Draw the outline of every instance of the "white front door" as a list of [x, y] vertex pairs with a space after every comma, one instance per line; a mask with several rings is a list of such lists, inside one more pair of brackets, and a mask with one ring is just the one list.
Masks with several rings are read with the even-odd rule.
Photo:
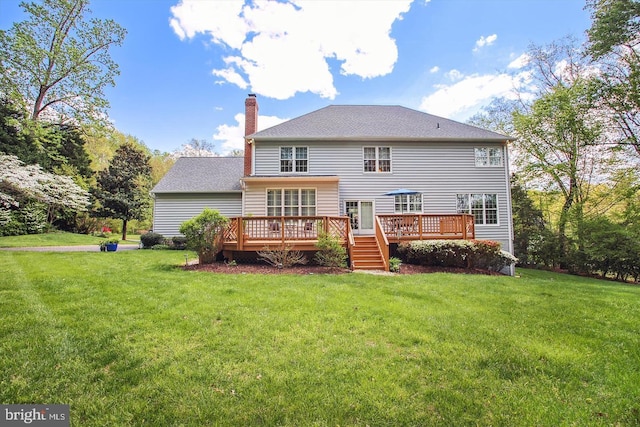
[[352, 230], [354, 234], [361, 235], [374, 234], [374, 207], [372, 201], [345, 201], [345, 212], [348, 217], [349, 215]]

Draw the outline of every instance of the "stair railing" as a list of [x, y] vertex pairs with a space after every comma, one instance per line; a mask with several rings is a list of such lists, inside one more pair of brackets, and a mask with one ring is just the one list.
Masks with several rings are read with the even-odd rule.
[[389, 272], [389, 242], [386, 235], [383, 230], [380, 219], [377, 215], [375, 218], [375, 230], [376, 242], [378, 246], [378, 249], [382, 255], [383, 260], [384, 264], [384, 270]]

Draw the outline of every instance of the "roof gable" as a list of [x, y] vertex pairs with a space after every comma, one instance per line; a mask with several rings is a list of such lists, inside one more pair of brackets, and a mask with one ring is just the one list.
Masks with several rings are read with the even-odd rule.
[[435, 141], [452, 140], [505, 141], [512, 138], [470, 125], [400, 106], [331, 105], [248, 136], [247, 137], [256, 140], [285, 140], [289, 139], [302, 140], [428, 140]]
[[240, 180], [244, 171], [244, 157], [181, 157], [150, 192], [155, 193], [201, 193], [224, 192], [241, 192]]

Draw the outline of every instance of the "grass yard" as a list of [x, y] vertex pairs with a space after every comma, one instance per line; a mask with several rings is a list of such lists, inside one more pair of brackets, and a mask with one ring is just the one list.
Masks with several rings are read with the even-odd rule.
[[[16, 236], [0, 236], [0, 248], [5, 248], [28, 247], [33, 246], [37, 247], [56, 246], [69, 246], [98, 245], [106, 238], [88, 235], [68, 233], [66, 232], [52, 232], [50, 233]], [[127, 241], [121, 242], [123, 244], [137, 244], [139, 241], [139, 235], [127, 236]], [[122, 237], [117, 234], [113, 234], [113, 238]]]
[[224, 275], [180, 270], [185, 253], [173, 251], [125, 251], [113, 253], [52, 253], [0, 252], [0, 403], [70, 403], [73, 426], [181, 425], [390, 426], [409, 425], [580, 426], [640, 425], [640, 287], [522, 269], [519, 278], [444, 274], [385, 276], [361, 274], [296, 276], [292, 275]]

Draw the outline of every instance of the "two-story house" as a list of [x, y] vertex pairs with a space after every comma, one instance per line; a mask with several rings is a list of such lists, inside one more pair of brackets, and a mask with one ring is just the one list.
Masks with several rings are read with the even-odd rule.
[[[258, 104], [254, 94], [245, 100], [245, 158], [181, 158], [153, 190], [155, 199], [154, 230], [167, 236], [176, 235], [181, 222], [198, 214], [205, 206], [217, 209], [223, 214], [233, 218], [225, 247], [227, 254], [261, 249], [268, 241], [294, 245], [303, 250], [312, 250], [319, 231], [328, 231], [341, 236], [349, 248], [353, 268], [387, 268], [389, 246], [403, 240], [445, 238], [473, 238], [499, 241], [505, 250], [512, 252], [512, 229], [508, 161], [508, 137], [472, 126], [399, 106], [332, 105], [257, 132]], [[378, 248], [383, 261], [365, 260], [353, 251], [370, 244]]]

